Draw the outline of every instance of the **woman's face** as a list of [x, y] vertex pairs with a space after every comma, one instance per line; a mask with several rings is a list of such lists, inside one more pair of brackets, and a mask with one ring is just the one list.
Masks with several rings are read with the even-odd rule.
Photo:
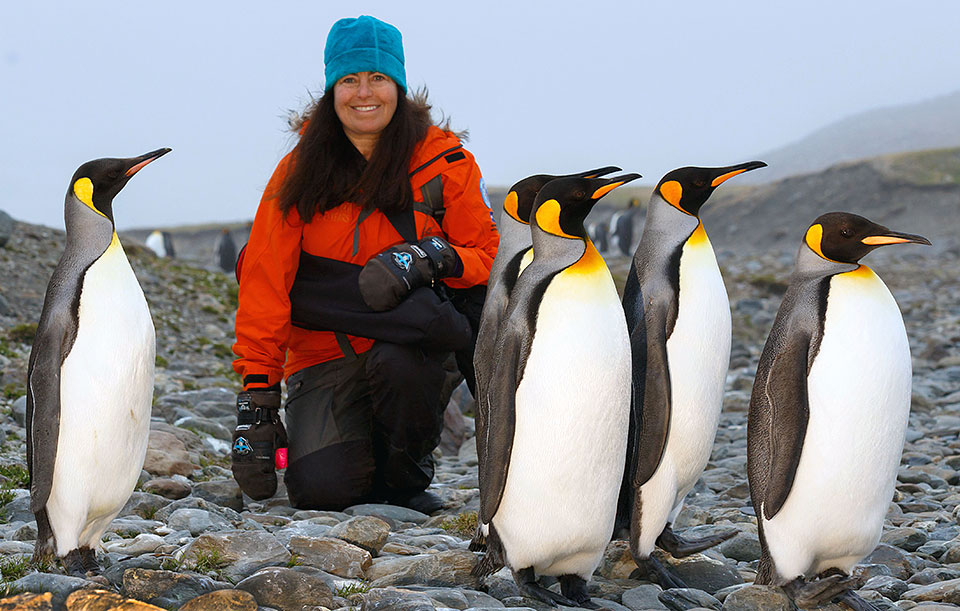
[[394, 81], [384, 74], [377, 72], [360, 72], [346, 75], [337, 81], [333, 88], [335, 109], [347, 136], [353, 141], [359, 138], [364, 140], [375, 139], [389, 123], [397, 107], [398, 88]]

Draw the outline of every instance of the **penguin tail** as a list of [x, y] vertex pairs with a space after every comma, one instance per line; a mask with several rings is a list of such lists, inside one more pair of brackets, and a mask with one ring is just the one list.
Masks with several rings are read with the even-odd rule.
[[[470, 573], [477, 578], [483, 578], [496, 572], [505, 566], [505, 556], [502, 544], [492, 524], [489, 527], [489, 532], [485, 542], [485, 550], [481, 558]], [[478, 528], [478, 533], [474, 540], [482, 536]], [[471, 542], [470, 549], [476, 551], [473, 546], [475, 542]]]
[[487, 544], [486, 539], [479, 525], [478, 526], [474, 536], [470, 542], [468, 547], [469, 551], [480, 552], [485, 552], [487, 549]]

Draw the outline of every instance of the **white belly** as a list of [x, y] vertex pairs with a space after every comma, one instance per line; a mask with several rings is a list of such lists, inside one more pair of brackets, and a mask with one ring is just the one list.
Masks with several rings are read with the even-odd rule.
[[144, 461], [148, 439], [154, 375], [155, 339], [153, 323], [141, 289], [118, 241], [115, 237], [108, 251], [89, 268], [85, 275], [80, 299], [78, 332], [74, 345], [61, 367], [60, 428], [52, 488], [47, 508], [60, 555], [80, 545], [96, 546], [103, 531], [127, 501], [134, 488]]
[[631, 381], [629, 341], [623, 311], [606, 267], [599, 273], [583, 276], [560, 273], [545, 292], [525, 373], [516, 395], [516, 426], [510, 464], [501, 505], [492, 520], [503, 543], [509, 565], [517, 570], [533, 566], [539, 575], [578, 574], [588, 579], [598, 564], [612, 532], [625, 455]]
[[908, 341], [899, 308], [886, 286], [869, 268], [861, 267], [860, 271], [835, 276], [831, 282], [823, 340], [808, 378], [809, 420], [800, 460], [792, 489], [780, 512], [771, 520], [764, 520], [765, 536], [778, 572], [783, 579], [816, 574], [832, 566], [848, 572], [852, 566], [875, 548], [894, 489], [909, 412], [911, 393], [911, 365]]
[[645, 556], [652, 551], [657, 537], [668, 522], [672, 522], [682, 505], [683, 499], [695, 484], [709, 460], [720, 416], [725, 379], [729, 361], [731, 334], [731, 320], [727, 295], [715, 256], [706, 235], [699, 240], [691, 239], [684, 247], [680, 264], [680, 281], [678, 315], [673, 332], [666, 345], [671, 384], [671, 413], [669, 433], [661, 463], [652, 478], [641, 487], [641, 532], [639, 549]]

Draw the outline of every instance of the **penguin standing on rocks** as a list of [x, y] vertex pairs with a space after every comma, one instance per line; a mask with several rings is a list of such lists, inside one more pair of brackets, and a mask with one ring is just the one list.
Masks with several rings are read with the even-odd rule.
[[766, 166], [760, 161], [719, 168], [685, 167], [666, 173], [654, 190], [648, 208], [644, 229], [624, 289], [623, 304], [631, 340], [633, 359], [633, 394], [627, 464], [618, 513], [618, 530], [628, 527], [632, 553], [637, 563], [652, 572], [664, 587], [684, 587], [660, 560], [651, 555], [657, 545], [677, 558], [701, 551], [737, 534], [733, 531], [694, 541], [684, 539], [674, 533], [671, 526], [708, 461], [718, 425], [731, 342], [731, 318], [726, 291], [712, 247], [697, 214], [718, 185], [739, 174]]
[[921, 236], [896, 232], [851, 213], [828, 213], [817, 218], [805, 234], [790, 283], [761, 356], [751, 398], [748, 425], [748, 476], [762, 549], [756, 583], [782, 585], [801, 607], [824, 604], [835, 598], [856, 610], [877, 609], [851, 592], [858, 586], [847, 576], [852, 567], [877, 546], [896, 480], [910, 408], [912, 367], [908, 341], [898, 305], [881, 279], [858, 260], [877, 247], [894, 244], [931, 244]]
[[81, 577], [99, 572], [95, 551], [106, 528], [128, 500], [140, 474], [147, 447], [154, 378], [155, 333], [147, 302], [119, 241], [113, 218], [112, 200], [134, 174], [170, 150], [163, 148], [132, 159], [100, 159], [83, 164], [73, 176], [65, 200], [66, 248], [49, 282], [29, 362], [27, 393], [27, 458], [30, 477], [31, 508], [37, 519], [35, 558], [61, 557], [68, 572]]
[[[482, 446], [480, 523], [487, 525], [487, 553], [474, 572], [480, 577], [508, 564], [522, 593], [552, 604], [592, 606], [585, 585], [601, 559], [613, 529], [618, 491], [623, 471], [630, 398], [630, 350], [625, 322], [611, 274], [585, 232], [583, 221], [596, 202], [608, 192], [640, 175], [630, 174], [609, 178], [560, 178], [540, 188], [531, 222], [533, 259], [520, 273], [510, 297], [496, 342], [495, 362], [487, 397], [489, 411], [483, 433], [478, 436], [478, 448]], [[542, 576], [560, 576], [561, 595], [546, 589], [536, 581]]]
[[[505, 198], [498, 226], [500, 237], [497, 254], [491, 267], [474, 355], [474, 366], [476, 378], [477, 405], [476, 422], [478, 431], [485, 431], [488, 410], [486, 401], [487, 383], [496, 364], [493, 356], [497, 334], [501, 327], [508, 300], [519, 274], [523, 256], [532, 246], [530, 216], [538, 193], [543, 186], [554, 179], [575, 177], [596, 178], [621, 169], [611, 166], [565, 176], [540, 174], [527, 177], [513, 185]], [[483, 533], [473, 543], [475, 548], [482, 549]], [[482, 460], [479, 453], [485, 449], [478, 446], [478, 460]]]
[[235, 271], [238, 254], [236, 245], [228, 228], [222, 228], [221, 232], [216, 243], [215, 248], [216, 261], [219, 268], [225, 272], [231, 272]]

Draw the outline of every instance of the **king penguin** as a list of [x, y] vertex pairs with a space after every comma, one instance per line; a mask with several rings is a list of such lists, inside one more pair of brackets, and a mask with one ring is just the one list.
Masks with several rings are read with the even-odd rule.
[[855, 214], [833, 212], [818, 217], [806, 232], [788, 287], [760, 359], [750, 404], [748, 427], [748, 475], [762, 550], [756, 583], [782, 585], [801, 606], [825, 604], [835, 597], [854, 609], [876, 609], [850, 591], [849, 570], [877, 546], [896, 480], [910, 408], [912, 367], [907, 335], [897, 303], [881, 279], [858, 260], [879, 246], [910, 243], [931, 244], [921, 236], [892, 231]]
[[639, 565], [651, 570], [664, 588], [684, 586], [652, 553], [656, 545], [679, 557], [701, 551], [734, 535], [734, 531], [695, 541], [685, 540], [673, 533], [671, 526], [708, 461], [718, 425], [731, 342], [731, 318], [726, 291], [712, 247], [697, 214], [718, 185], [738, 174], [766, 166], [763, 162], [756, 161], [720, 168], [685, 167], [668, 172], [655, 188], [648, 206], [644, 229], [624, 286], [623, 305], [631, 340], [633, 363], [633, 394], [627, 464], [619, 508], [618, 529], [628, 526], [632, 554]]
[[37, 518], [36, 558], [61, 557], [69, 573], [81, 576], [99, 572], [95, 551], [103, 533], [130, 497], [140, 473], [147, 447], [154, 378], [155, 333], [147, 302], [117, 236], [113, 216], [112, 200], [134, 174], [171, 149], [164, 148], [130, 159], [98, 159], [81, 165], [72, 178], [65, 199], [66, 247], [48, 285], [37, 332], [29, 360], [27, 394], [27, 457], [30, 476], [31, 508]]
[[[547, 183], [538, 193], [531, 224], [532, 249], [510, 295], [494, 354], [496, 364], [489, 383], [487, 431], [478, 437], [478, 447], [483, 446], [480, 522], [488, 526], [487, 554], [474, 571], [479, 576], [508, 564], [522, 593], [552, 604], [592, 606], [585, 584], [598, 565], [612, 533], [618, 492], [623, 470], [630, 397], [630, 350], [625, 321], [612, 276], [584, 230], [583, 219], [603, 195], [640, 175], [628, 174], [610, 178], [561, 178]], [[536, 580], [545, 575], [560, 577], [561, 595], [547, 590]]]
[[[489, 409], [486, 402], [487, 383], [495, 365], [493, 356], [497, 334], [501, 326], [509, 297], [520, 271], [521, 261], [532, 245], [530, 217], [538, 193], [543, 186], [554, 179], [575, 177], [594, 178], [603, 176], [621, 169], [617, 167], [609, 166], [575, 174], [560, 176], [541, 174], [526, 177], [512, 186], [505, 197], [498, 225], [500, 236], [497, 253], [491, 268], [474, 354], [474, 366], [476, 381], [476, 427], [478, 436], [486, 434], [486, 422]], [[479, 551], [484, 548], [485, 526], [481, 524], [470, 548]], [[481, 443], [478, 447], [478, 462], [484, 460], [481, 453], [486, 450]]]

